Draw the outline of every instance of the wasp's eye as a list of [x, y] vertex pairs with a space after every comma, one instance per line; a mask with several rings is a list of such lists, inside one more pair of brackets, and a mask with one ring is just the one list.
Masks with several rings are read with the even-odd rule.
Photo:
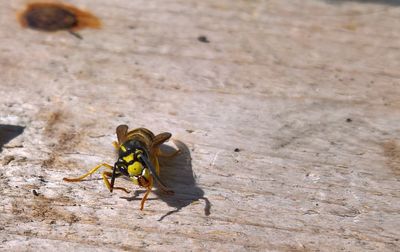
[[117, 164], [117, 169], [122, 173], [126, 175], [127, 173], [128, 175], [127, 167], [123, 164]]

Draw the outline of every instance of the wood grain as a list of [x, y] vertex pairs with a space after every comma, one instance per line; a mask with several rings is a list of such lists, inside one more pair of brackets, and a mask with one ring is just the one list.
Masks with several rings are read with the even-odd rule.
[[[181, 1], [177, 0], [135, 1], [120, 0], [116, 1], [95, 0], [67, 2], [99, 17], [103, 25], [99, 30], [82, 29], [76, 37], [67, 32], [44, 33], [21, 27], [14, 16], [27, 5], [24, 0], [0, 2], [0, 96], [0, 124], [26, 127], [20, 134], [9, 135], [1, 145], [0, 184], [0, 250], [22, 251], [26, 250], [135, 251], [399, 251], [400, 171], [400, 99], [399, 66], [400, 10], [394, 1], [345, 1], [293, 0]], [[109, 193], [102, 183], [100, 173], [81, 183], [65, 183], [61, 178], [78, 176], [101, 162], [115, 163], [115, 154], [111, 142], [116, 140], [115, 127], [120, 124], [148, 128], [155, 133], [172, 132], [174, 140], [165, 149], [180, 147], [183, 152], [175, 158], [162, 160], [162, 176], [177, 194], [172, 197], [156, 192], [151, 194], [144, 211], [138, 209], [143, 190], [126, 195], [121, 192]], [[129, 182], [119, 179], [116, 185], [136, 189]]]

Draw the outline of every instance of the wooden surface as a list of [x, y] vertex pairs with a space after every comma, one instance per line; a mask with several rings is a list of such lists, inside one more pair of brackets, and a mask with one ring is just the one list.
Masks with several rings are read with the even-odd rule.
[[[65, 32], [47, 33], [21, 28], [14, 15], [25, 7], [26, 1], [0, 1], [0, 122], [1, 126], [0, 207], [0, 250], [24, 251], [29, 250], [149, 251], [399, 251], [400, 223], [400, 72], [400, 11], [397, 1], [328, 1], [310, 0], [232, 1], [120, 0], [116, 1], [96, 0], [66, 2], [95, 14], [102, 22], [102, 29], [77, 31], [82, 39]], [[126, 195], [121, 192], [109, 193], [97, 173], [83, 183], [65, 183], [61, 178], [78, 176], [101, 162], [115, 163], [112, 143], [116, 126], [124, 122], [132, 128], [144, 126], [157, 133], [169, 131], [177, 141], [169, 143], [170, 148], [180, 147], [183, 154], [171, 160], [162, 160], [162, 177], [177, 193], [172, 197], [153, 192], [143, 211], [138, 210], [143, 190]], [[135, 189], [129, 182], [119, 179], [116, 184]]]

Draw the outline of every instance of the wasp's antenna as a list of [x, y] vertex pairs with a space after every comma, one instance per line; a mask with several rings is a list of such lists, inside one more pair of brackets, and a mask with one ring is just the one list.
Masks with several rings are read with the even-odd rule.
[[138, 158], [144, 163], [147, 168], [149, 168], [150, 171], [152, 175], [157, 181], [158, 184], [162, 190], [170, 194], [173, 194], [174, 192], [174, 191], [166, 186], [162, 181], [157, 174], [155, 169], [151, 163], [147, 158], [146, 156], [140, 155]]
[[112, 175], [110, 188], [110, 192], [113, 192], [114, 184], [116, 176], [116, 171], [117, 167], [116, 169], [116, 164], [114, 164], [113, 171]]

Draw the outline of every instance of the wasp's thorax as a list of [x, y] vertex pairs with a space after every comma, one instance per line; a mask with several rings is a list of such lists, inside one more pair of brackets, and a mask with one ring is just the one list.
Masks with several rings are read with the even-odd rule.
[[134, 184], [146, 187], [150, 184], [151, 175], [149, 169], [142, 163], [141, 159], [143, 156], [147, 158], [147, 154], [141, 142], [136, 140], [128, 140], [120, 146], [118, 153], [119, 158], [117, 162], [115, 163], [115, 167], [120, 174], [127, 176], [132, 180]]

